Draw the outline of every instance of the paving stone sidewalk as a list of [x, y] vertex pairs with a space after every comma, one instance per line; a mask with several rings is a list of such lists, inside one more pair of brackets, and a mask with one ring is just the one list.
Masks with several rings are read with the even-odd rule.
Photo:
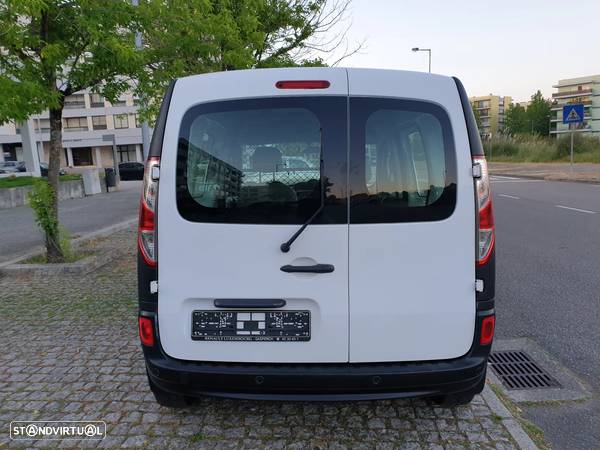
[[[135, 254], [135, 230], [125, 230], [115, 234], [101, 244], [121, 255], [113, 263], [83, 277], [58, 277], [42, 280], [0, 278], [0, 338], [3, 350], [0, 354], [0, 447], [66, 447], [205, 448], [367, 448], [445, 449], [482, 448], [509, 449], [516, 448], [516, 444], [500, 418], [480, 396], [471, 405], [454, 409], [439, 408], [425, 401], [406, 400], [336, 403], [289, 402], [283, 403], [238, 401], [206, 398], [188, 409], [174, 411], [158, 406], [148, 388], [142, 356], [137, 337]], [[104, 420], [107, 424], [107, 437], [102, 441], [81, 440], [45, 441], [10, 441], [8, 424], [14, 420]]]

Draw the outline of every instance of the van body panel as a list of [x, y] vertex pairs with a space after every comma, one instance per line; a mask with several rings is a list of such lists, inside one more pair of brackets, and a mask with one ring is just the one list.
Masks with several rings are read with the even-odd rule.
[[[278, 248], [299, 228], [300, 224], [210, 223], [185, 219], [178, 208], [177, 197], [177, 149], [181, 143], [180, 130], [185, 114], [197, 105], [225, 100], [260, 99], [306, 96], [344, 96], [336, 116], [342, 116], [341, 124], [345, 127], [347, 84], [345, 71], [330, 69], [289, 69], [240, 71], [190, 77], [179, 80], [175, 85], [167, 120], [161, 158], [160, 186], [158, 204], [158, 269], [159, 287], [158, 324], [161, 345], [165, 353], [174, 359], [200, 361], [269, 363], [348, 362], [348, 255], [347, 251], [348, 227], [346, 223], [310, 225], [287, 254]], [[213, 299], [284, 299], [287, 305], [277, 311], [310, 311], [311, 335], [308, 342], [201, 341], [191, 339], [192, 312], [196, 310], [217, 310]], [[275, 82], [290, 79], [327, 79], [331, 84], [329, 89], [303, 91], [276, 89]], [[326, 274], [287, 273], [280, 270], [283, 265], [310, 265], [318, 263], [334, 265], [335, 271]], [[248, 170], [243, 181], [250, 185], [260, 184], [261, 175]], [[346, 182], [344, 172], [336, 185], [338, 195], [344, 195]], [[289, 175], [278, 173], [270, 175], [271, 182], [280, 183]], [[336, 169], [326, 151], [325, 156], [325, 172]], [[299, 177], [310, 175], [310, 171], [302, 168], [290, 173]], [[345, 138], [346, 132], [342, 129], [342, 152], [346, 149]], [[330, 134], [325, 128], [323, 138], [327, 144]]]
[[[409, 72], [332, 68], [303, 68], [236, 71], [183, 78], [175, 82], [166, 121], [162, 148], [157, 220], [158, 294], [157, 322], [160, 345], [166, 356], [177, 360], [252, 363], [363, 363], [447, 360], [466, 355], [473, 343], [475, 328], [475, 219], [474, 194], [468, 138], [459, 96], [453, 78]], [[353, 223], [352, 199], [348, 201], [350, 223], [327, 222], [325, 214], [306, 228], [287, 254], [279, 248], [302, 224], [210, 223], [185, 219], [178, 208], [178, 148], [181, 144], [180, 128], [187, 112], [198, 105], [252, 99], [311, 97], [343, 96], [348, 99], [349, 109], [340, 110], [341, 128], [353, 127], [352, 98], [367, 98], [430, 103], [443, 111], [450, 123], [453, 151], [454, 196], [452, 213], [440, 220], [416, 220], [381, 223]], [[191, 339], [192, 312], [196, 310], [216, 310], [213, 299], [282, 299], [287, 302], [283, 310], [309, 310], [311, 317], [311, 340], [306, 342], [249, 342], [197, 341]], [[353, 189], [345, 174], [356, 171], [357, 142], [339, 142], [348, 152], [349, 168], [341, 164], [333, 165], [325, 152], [324, 170], [335, 182], [335, 195], [341, 203]], [[328, 89], [290, 90], [275, 88], [275, 82], [284, 80], [328, 80], [331, 84]], [[336, 270], [326, 274], [286, 273], [279, 269], [286, 264], [307, 265], [332, 264]], [[284, 160], [304, 165], [304, 159], [284, 154]], [[277, 172], [271, 181], [284, 182], [287, 176]], [[253, 183], [261, 177], [247, 172], [247, 180]], [[300, 176], [311, 171], [300, 168], [295, 173]]]
[[[419, 361], [455, 358], [466, 354], [472, 344], [475, 325], [475, 239], [474, 192], [468, 138], [459, 96], [452, 78], [432, 75], [426, 77], [418, 73], [359, 69], [348, 69], [351, 104], [350, 115], [353, 116], [352, 97], [387, 97], [435, 103], [445, 110], [451, 123], [456, 169], [456, 202], [452, 215], [442, 220], [395, 223], [353, 223], [353, 207], [350, 208], [349, 259], [349, 362], [404, 361]], [[359, 163], [352, 158], [358, 144], [351, 139], [351, 169]], [[351, 127], [364, 125], [354, 123], [351, 118]]]

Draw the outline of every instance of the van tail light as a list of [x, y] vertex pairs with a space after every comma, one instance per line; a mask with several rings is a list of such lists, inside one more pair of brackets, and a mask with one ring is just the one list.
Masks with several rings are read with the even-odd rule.
[[146, 346], [154, 346], [154, 336], [153, 323], [152, 318], [148, 317], [139, 316], [139, 334], [141, 343]]
[[326, 80], [286, 80], [276, 82], [275, 86], [279, 89], [326, 89], [330, 87], [330, 82]]
[[144, 260], [150, 267], [156, 267], [157, 262], [156, 255], [156, 233], [155, 212], [158, 188], [158, 179], [154, 179], [154, 172], [159, 166], [160, 158], [156, 157], [152, 157], [147, 160], [144, 175], [143, 188], [140, 206], [138, 232], [138, 245]]
[[477, 265], [480, 266], [484, 265], [488, 262], [495, 244], [495, 232], [492, 201], [489, 173], [486, 160], [484, 156], [474, 156], [472, 159], [473, 165], [479, 165], [480, 169], [480, 176], [475, 178], [475, 185], [477, 201], [478, 215], [477, 230], [476, 230], [478, 246], [477, 253]]
[[492, 343], [494, 334], [495, 324], [495, 315], [491, 315], [483, 318], [481, 325], [480, 345], [488, 345]]

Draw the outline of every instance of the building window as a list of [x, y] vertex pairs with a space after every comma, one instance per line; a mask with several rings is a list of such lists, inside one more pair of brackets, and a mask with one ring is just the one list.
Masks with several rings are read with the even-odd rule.
[[136, 128], [140, 128], [141, 126], [139, 115], [139, 114], [136, 113], [134, 116], [135, 118], [135, 126]]
[[126, 101], [126, 99], [118, 99], [111, 103], [113, 107], [118, 107], [127, 106]]
[[117, 149], [119, 156], [119, 162], [126, 162], [133, 161], [133, 162], [137, 161], [136, 149], [136, 145], [118, 145]]
[[83, 147], [79, 148], [72, 148], [73, 164], [75, 166], [89, 166], [93, 165], [92, 152], [91, 147]]
[[101, 95], [97, 93], [93, 93], [90, 95], [90, 99], [91, 107], [104, 107], [104, 97]]
[[106, 116], [94, 116], [92, 117], [93, 129], [96, 130], [103, 130], [107, 129]]
[[67, 109], [81, 108], [85, 108], [85, 101], [84, 94], [76, 94], [65, 97], [64, 104], [64, 108]]
[[66, 118], [64, 122], [64, 127], [65, 131], [88, 131], [87, 117], [74, 117], [72, 118]]
[[114, 125], [115, 129], [122, 129], [127, 128], [129, 127], [127, 114], [121, 114], [119, 115], [115, 115], [114, 118]]
[[34, 122], [35, 132], [40, 133], [46, 133], [50, 132], [50, 124], [49, 119], [37, 119], [39, 120], [34, 120]]

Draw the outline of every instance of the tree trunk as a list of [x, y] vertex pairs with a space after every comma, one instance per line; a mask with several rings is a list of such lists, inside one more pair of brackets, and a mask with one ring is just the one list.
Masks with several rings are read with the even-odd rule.
[[[49, 113], [50, 121], [50, 147], [48, 169], [48, 180], [55, 193], [54, 200], [50, 213], [54, 218], [58, 219], [58, 195], [59, 181], [60, 159], [62, 148], [62, 103], [56, 108], [50, 109]], [[55, 263], [64, 262], [64, 256], [60, 244], [58, 229], [56, 232], [46, 234], [45, 238], [47, 251], [47, 256], [48, 262]]]

